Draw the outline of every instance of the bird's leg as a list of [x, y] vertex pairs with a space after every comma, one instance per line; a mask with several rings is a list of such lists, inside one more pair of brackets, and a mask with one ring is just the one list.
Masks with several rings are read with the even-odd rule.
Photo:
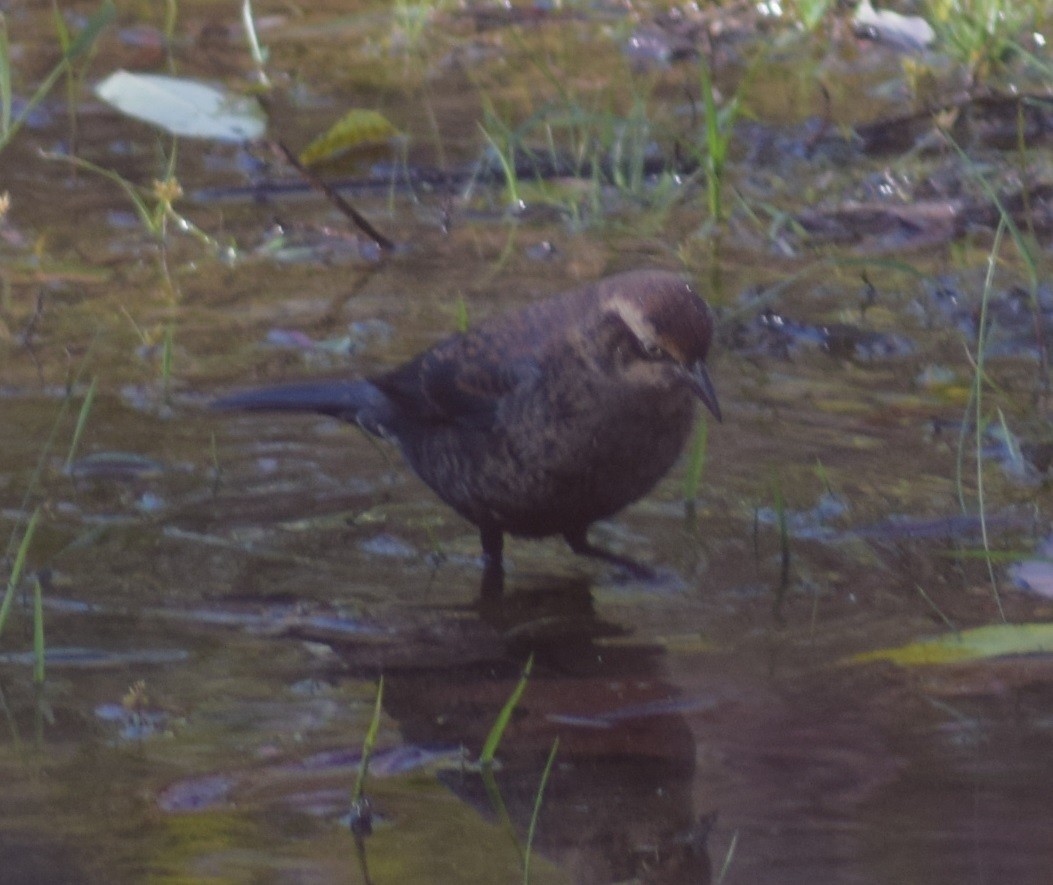
[[621, 556], [591, 544], [588, 540], [587, 527], [564, 533], [564, 537], [571, 549], [576, 554], [598, 559], [614, 564], [624, 569], [634, 577], [642, 579], [653, 580], [657, 574], [649, 567], [630, 558]]
[[503, 568], [503, 546], [504, 534], [501, 529], [491, 526], [481, 526], [480, 531], [481, 543], [483, 551], [483, 576], [481, 590], [481, 596], [485, 598], [495, 598], [502, 596], [504, 575]]
[[504, 533], [501, 529], [490, 525], [480, 526], [480, 536], [485, 566], [495, 565], [500, 569], [502, 565]]

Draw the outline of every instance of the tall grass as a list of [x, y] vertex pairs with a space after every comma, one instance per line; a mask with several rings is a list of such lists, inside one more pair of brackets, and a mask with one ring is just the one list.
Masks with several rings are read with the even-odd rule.
[[994, 567], [995, 557], [991, 548], [987, 521], [984, 473], [983, 439], [989, 420], [984, 410], [984, 389], [988, 381], [986, 374], [987, 340], [991, 329], [989, 308], [1004, 235], [1008, 233], [1021, 259], [1028, 278], [1028, 291], [1038, 336], [1038, 345], [1042, 358], [1044, 387], [1049, 384], [1041, 306], [1038, 299], [1039, 271], [1032, 241], [1021, 231], [990, 182], [954, 140], [948, 134], [947, 139], [962, 161], [966, 172], [976, 180], [988, 198], [998, 210], [999, 221], [987, 259], [987, 266], [981, 294], [974, 351], [971, 355], [973, 378], [959, 436], [956, 469], [956, 484], [959, 503], [964, 513], [969, 511], [964, 488], [965, 456], [971, 423], [978, 514], [983, 552], [999, 616], [1004, 621], [1006, 617]]
[[[9, 559], [15, 553], [0, 605], [0, 637], [6, 625], [17, 589], [24, 576], [28, 555], [42, 517], [43, 505], [38, 505], [30, 515], [19, 539], [18, 532], [22, 522], [17, 519], [11, 534], [4, 559]], [[72, 389], [79, 381], [87, 361], [84, 361], [70, 383], [71, 389], [64, 398], [46, 441], [43, 446], [21, 502], [20, 510], [24, 512], [37, 492], [44, 470], [52, 451], [60, 427], [72, 401]], [[39, 574], [34, 576], [33, 599], [33, 628], [34, 682], [41, 687], [45, 677], [45, 646], [43, 600], [45, 580]], [[65, 461], [66, 472], [70, 471], [93, 404], [97, 383], [93, 378], [81, 407]], [[94, 339], [88, 350], [89, 356], [94, 347]]]
[[1036, 15], [1038, 5], [1017, 0], [927, 0], [927, 17], [936, 31], [941, 47], [966, 67], [970, 80], [974, 85], [982, 82], [1018, 48], [1018, 39], [1026, 26]]
[[733, 127], [741, 106], [740, 95], [736, 95], [723, 109], [717, 107], [715, 90], [709, 66], [705, 59], [701, 59], [699, 65], [699, 82], [703, 108], [704, 145], [705, 149], [703, 164], [706, 172], [707, 204], [710, 217], [716, 223], [723, 221], [723, 202], [724, 174]]
[[13, 113], [12, 59], [10, 51], [9, 35], [4, 15], [0, 12], [0, 152], [4, 149], [18, 133], [30, 115], [43, 100], [63, 75], [71, 71], [73, 63], [87, 54], [94, 46], [99, 36], [116, 18], [116, 11], [113, 0], [103, 0], [100, 6], [88, 19], [84, 27], [75, 38], [70, 39], [63, 23], [58, 33], [62, 56], [25, 103], [17, 115]]
[[986, 512], [986, 494], [984, 474], [983, 440], [988, 424], [984, 411], [984, 395], [987, 340], [990, 329], [989, 320], [989, 306], [1002, 239], [1006, 228], [1006, 218], [1004, 215], [997, 228], [987, 262], [987, 270], [982, 291], [976, 338], [976, 350], [973, 356], [973, 378], [968, 406], [964, 415], [959, 440], [957, 464], [957, 483], [959, 502], [963, 510], [968, 511], [963, 482], [965, 454], [970, 414], [972, 419], [977, 509], [982, 543], [990, 581], [1000, 618], [1006, 619], [992, 557]]
[[[664, 164], [655, 162], [661, 145], [676, 142], [678, 130], [671, 115], [664, 119], [653, 99], [656, 81], [629, 71], [609, 79], [612, 85], [588, 94], [576, 93], [564, 72], [554, 67], [542, 54], [530, 49], [519, 35], [511, 35], [517, 49], [540, 76], [540, 88], [547, 92], [525, 119], [513, 123], [499, 113], [490, 97], [479, 86], [483, 111], [482, 132], [504, 177], [508, 202], [519, 207], [527, 198], [525, 172], [531, 169], [530, 192], [543, 202], [564, 208], [576, 223], [587, 217], [602, 218], [610, 205], [609, 195], [615, 194], [627, 201], [650, 208], [663, 209], [685, 193], [683, 177], [672, 155]], [[690, 153], [693, 135], [682, 140]]]

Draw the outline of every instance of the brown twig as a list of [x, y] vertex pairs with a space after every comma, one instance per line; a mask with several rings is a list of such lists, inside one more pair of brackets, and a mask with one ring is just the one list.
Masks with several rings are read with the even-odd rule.
[[396, 244], [382, 234], [344, 198], [299, 161], [295, 154], [282, 142], [272, 142], [271, 146], [274, 151], [284, 157], [287, 162], [291, 164], [310, 185], [319, 191], [377, 245], [382, 251], [393, 251]]

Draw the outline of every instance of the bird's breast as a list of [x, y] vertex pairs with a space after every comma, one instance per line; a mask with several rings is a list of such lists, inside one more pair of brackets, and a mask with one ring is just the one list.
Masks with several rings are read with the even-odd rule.
[[575, 372], [561, 377], [550, 374], [503, 397], [488, 427], [448, 425], [402, 441], [402, 451], [419, 476], [459, 513], [478, 525], [491, 524], [517, 534], [540, 535], [567, 532], [612, 514], [647, 493], [675, 462], [692, 427], [694, 407], [689, 391], [676, 387], [658, 389], [616, 382], [602, 374]]

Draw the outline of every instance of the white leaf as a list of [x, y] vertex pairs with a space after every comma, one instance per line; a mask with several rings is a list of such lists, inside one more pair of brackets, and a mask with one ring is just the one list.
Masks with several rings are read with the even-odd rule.
[[888, 10], [875, 10], [869, 0], [862, 0], [856, 9], [853, 19], [857, 28], [869, 32], [877, 39], [904, 50], [918, 50], [933, 45], [936, 36], [932, 27], [921, 17], [904, 15]]
[[266, 117], [255, 98], [227, 93], [193, 80], [152, 74], [134, 74], [120, 69], [98, 84], [94, 90], [98, 97], [126, 115], [159, 127], [175, 135], [224, 141], [241, 141], [254, 140], [265, 134]]

